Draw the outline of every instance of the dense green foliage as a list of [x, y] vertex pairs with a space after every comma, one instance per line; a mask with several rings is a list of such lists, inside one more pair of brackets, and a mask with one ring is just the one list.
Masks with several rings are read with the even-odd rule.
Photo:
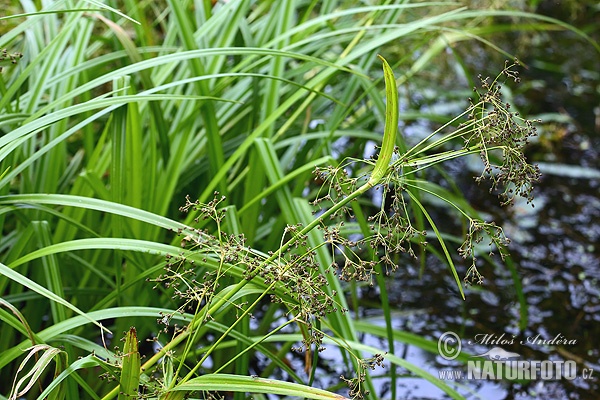
[[[372, 368], [390, 380], [394, 398], [398, 367], [431, 382], [455, 399], [460, 393], [394, 353], [394, 341], [409, 342], [435, 354], [435, 344], [393, 328], [385, 278], [404, 260], [430, 252], [446, 262], [460, 297], [464, 282], [481, 280], [474, 260], [491, 249], [477, 244], [484, 239], [502, 256], [506, 240], [500, 227], [481, 219], [457, 190], [427, 181], [427, 171], [458, 157], [482, 158], [481, 175], [507, 204], [517, 195], [528, 197], [539, 172], [524, 159], [522, 148], [535, 130], [532, 124], [508, 111], [498, 83], [518, 80], [512, 65], [506, 65], [496, 80], [485, 80], [463, 113], [447, 116], [399, 112], [396, 88], [435, 68], [436, 59], [451, 63], [465, 83], [473, 80], [452, 47], [476, 40], [497, 51], [484, 36], [507, 29], [493, 17], [529, 22], [514, 29], [557, 29], [556, 21], [519, 11], [474, 10], [447, 2], [384, 1], [370, 7], [359, 1], [155, 1], [50, 1], [42, 11], [39, 2], [22, 2], [24, 15], [5, 15], [0, 49], [4, 49], [0, 85], [0, 180], [1, 274], [0, 397], [23, 391], [25, 398], [127, 398], [138, 390], [145, 396], [175, 399], [227, 392], [242, 400], [246, 393], [267, 393], [323, 399], [378, 393], [371, 377]], [[358, 308], [357, 285], [378, 285], [386, 326], [385, 330], [348, 312]], [[314, 386], [320, 351], [336, 349], [346, 377], [324, 388]], [[440, 127], [414, 143], [406, 142], [397, 120], [428, 119]], [[447, 218], [465, 225], [464, 239], [444, 234], [444, 226], [427, 209], [441, 202], [447, 205]], [[376, 348], [359, 342], [361, 331], [383, 337], [386, 347]]]

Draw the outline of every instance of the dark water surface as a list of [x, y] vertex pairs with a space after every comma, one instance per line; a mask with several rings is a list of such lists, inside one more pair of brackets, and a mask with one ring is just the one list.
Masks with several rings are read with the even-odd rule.
[[[567, 361], [576, 366], [577, 379], [537, 380], [521, 383], [490, 380], [460, 380], [456, 387], [468, 398], [499, 399], [599, 399], [600, 393], [600, 56], [592, 46], [569, 32], [555, 32], [550, 35], [531, 38], [506, 37], [528, 49], [519, 53], [526, 67], [521, 70], [522, 85], [511, 93], [512, 100], [523, 114], [530, 118], [542, 118], [538, 135], [527, 149], [528, 160], [538, 164], [543, 175], [535, 190], [534, 208], [523, 200], [511, 208], [500, 208], [497, 198], [473, 182], [476, 168], [461, 162], [445, 166], [475, 207], [503, 227], [512, 242], [509, 249], [514, 273], [502, 262], [482, 264], [480, 271], [485, 277], [484, 285], [467, 288], [465, 302], [460, 297], [449, 269], [434, 257], [428, 257], [423, 276], [419, 277], [419, 266], [409, 262], [400, 267], [388, 289], [391, 302], [399, 312], [395, 320], [395, 329], [411, 332], [436, 341], [444, 332], [453, 331], [462, 338], [462, 351], [474, 355], [482, 354], [496, 347], [518, 355], [518, 360], [535, 361]], [[440, 370], [467, 370], [463, 364], [399, 343], [395, 353], [437, 377]], [[409, 399], [446, 399], [440, 390], [420, 379], [404, 378], [399, 380], [398, 397]], [[363, 312], [374, 320], [381, 319], [376, 305], [380, 295], [376, 288], [365, 288], [362, 294], [366, 304], [373, 300], [374, 309], [365, 308]], [[404, 133], [430, 131], [428, 122], [417, 122], [404, 126]], [[501, 63], [475, 57], [471, 61], [476, 68], [491, 68]], [[423, 106], [420, 111], [430, 113], [435, 106], [450, 104], [447, 100]], [[390, 398], [389, 388], [382, 379], [380, 396]], [[385, 345], [370, 337], [363, 337], [364, 341], [380, 347]], [[595, 15], [584, 15], [588, 28]], [[584, 369], [588, 375], [593, 371], [591, 379], [580, 379]], [[444, 210], [440, 210], [437, 219], [444, 221]], [[524, 297], [524, 309], [520, 306], [519, 293]], [[466, 269], [464, 265], [458, 271], [463, 277]]]
[[[481, 271], [486, 277], [483, 287], [469, 288], [466, 301], [460, 300], [447, 268], [433, 261], [428, 263], [423, 279], [417, 279], [418, 271], [409, 271], [398, 278], [395, 299], [396, 305], [408, 314], [397, 321], [397, 328], [420, 334], [435, 340], [445, 331], [455, 331], [463, 340], [463, 350], [471, 354], [481, 354], [498, 345], [505, 350], [519, 354], [521, 360], [575, 361], [578, 374], [593, 370], [592, 379], [548, 381], [538, 380], [525, 384], [491, 381], [460, 381], [469, 388], [460, 390], [469, 398], [506, 399], [600, 399], [600, 98], [600, 58], [592, 48], [568, 33], [554, 35], [552, 42], [543, 43], [524, 60], [528, 68], [520, 73], [526, 88], [515, 95], [515, 102], [531, 116], [540, 115], [543, 121], [539, 130], [540, 134], [528, 149], [528, 158], [539, 165], [543, 175], [535, 190], [534, 209], [524, 201], [511, 209], [499, 209], [497, 201], [482, 190], [473, 190], [466, 194], [478, 209], [490, 214], [512, 240], [510, 251], [526, 300], [527, 326], [520, 330], [521, 313], [515, 283], [509, 269], [501, 264], [484, 266]], [[409, 347], [406, 351], [406, 358], [437, 376], [440, 369], [461, 369], [460, 365]], [[421, 382], [403, 383], [403, 398], [444, 398], [440, 391]], [[471, 175], [462, 173], [456, 179], [467, 187], [472, 186]]]
[[[462, 338], [462, 351], [476, 356], [497, 347], [517, 355], [520, 361], [565, 361], [576, 366], [577, 379], [539, 380], [519, 383], [497, 380], [474, 380], [446, 381], [466, 397], [476, 399], [600, 399], [600, 56], [591, 45], [570, 32], [552, 32], [523, 38], [508, 34], [504, 43], [493, 41], [517, 55], [526, 66], [521, 71], [522, 84], [509, 94], [521, 113], [530, 118], [542, 118], [538, 135], [527, 149], [528, 160], [538, 164], [543, 175], [535, 189], [534, 207], [523, 201], [510, 208], [500, 208], [498, 199], [473, 181], [477, 168], [463, 161], [444, 166], [477, 210], [504, 227], [506, 235], [511, 239], [509, 264], [500, 262], [483, 264], [479, 270], [485, 277], [484, 285], [466, 288], [466, 301], [461, 300], [449, 268], [433, 256], [427, 257], [422, 278], [419, 265], [407, 260], [390, 279], [388, 290], [390, 301], [397, 311], [393, 328], [417, 334], [435, 341], [445, 332], [452, 331]], [[437, 377], [440, 370], [466, 370], [465, 365], [399, 342], [395, 353]], [[446, 399], [442, 391], [421, 379], [403, 377], [399, 382], [397, 397], [404, 399]], [[378, 305], [379, 295], [377, 288], [364, 287], [362, 291], [364, 316], [384, 325]], [[472, 48], [462, 55], [473, 71], [497, 71], [504, 59], [493, 60], [480, 56]], [[600, 39], [598, 12], [578, 15], [579, 21], [567, 20]], [[324, 387], [331, 383], [324, 376], [338, 377], [336, 354], [327, 351], [322, 356]], [[416, 109], [425, 113], [455, 106], [457, 102], [434, 93], [431, 97], [439, 99]], [[414, 121], [403, 126], [403, 134], [428, 134], [432, 128], [427, 121]], [[382, 378], [379, 396], [390, 399], [389, 382]], [[364, 336], [362, 341], [380, 348], [387, 346], [374, 337]], [[437, 212], [436, 221], [449, 220], [442, 209]], [[584, 370], [593, 373], [590, 380], [580, 379]], [[465, 275], [466, 265], [457, 265], [461, 276]], [[406, 376], [408, 372], [398, 369], [398, 374]], [[450, 221], [447, 231], [455, 229]], [[569, 17], [559, 13], [553, 17]], [[423, 99], [427, 95], [416, 91]]]

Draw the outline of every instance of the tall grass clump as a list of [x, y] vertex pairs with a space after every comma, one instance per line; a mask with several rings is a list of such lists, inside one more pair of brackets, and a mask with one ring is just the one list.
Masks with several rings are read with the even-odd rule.
[[[399, 340], [436, 352], [430, 342], [393, 329], [384, 277], [427, 250], [447, 263], [459, 295], [464, 297], [463, 284], [483, 280], [476, 263], [482, 239], [504, 258], [507, 239], [495, 223], [481, 219], [461, 195], [429, 180], [427, 171], [455, 158], [477, 155], [484, 161], [480, 178], [508, 204], [517, 195], [528, 197], [539, 172], [524, 159], [523, 148], [536, 128], [510, 110], [501, 97], [500, 83], [516, 77], [515, 66], [507, 64], [495, 81], [484, 81], [463, 114], [431, 118], [446, 121], [416, 143], [409, 143], [398, 129], [400, 119], [397, 88], [429, 68], [447, 50], [467, 40], [486, 41], [495, 24], [478, 30], [477, 22], [497, 15], [528, 19], [527, 29], [547, 29], [551, 20], [519, 12], [471, 10], [453, 3], [388, 1], [374, 7], [351, 1], [89, 1], [21, 2], [21, 14], [2, 15], [0, 98], [0, 270], [2, 334], [0, 340], [0, 395], [7, 398], [100, 399], [148, 397], [170, 399], [281, 395], [318, 399], [378, 396], [370, 371], [388, 378], [395, 399], [399, 368], [434, 384], [453, 398], [460, 398], [458, 391], [395, 354], [394, 343]], [[386, 324], [385, 330], [350, 313], [358, 304], [356, 286], [378, 285]], [[448, 243], [443, 224], [428, 210], [441, 199], [447, 206], [447, 213], [465, 226], [466, 237], [457, 251]], [[320, 354], [336, 354], [343, 377], [322, 380]], [[387, 345], [376, 348], [360, 342], [364, 331], [383, 338]], [[454, 254], [470, 259], [462, 268]]]

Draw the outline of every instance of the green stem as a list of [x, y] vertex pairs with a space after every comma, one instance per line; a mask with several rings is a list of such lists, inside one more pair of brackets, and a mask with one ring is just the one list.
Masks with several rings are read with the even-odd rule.
[[[372, 187], [370, 180], [331, 208], [300, 231], [298, 235], [292, 238], [281, 247], [268, 258], [264, 262], [262, 265], [267, 265], [281, 256], [291, 245], [295, 243], [298, 237], [303, 237], [318, 225], [345, 206], [347, 204], [363, 194]], [[273, 281], [262, 293], [222, 335], [205, 354], [202, 358], [180, 383], [186, 382], [201, 365], [216, 347], [253, 308], [275, 287], [277, 281]], [[251, 280], [242, 280], [230, 291], [212, 306], [208, 312], [208, 316], [219, 310], [231, 297], [245, 286]], [[181, 333], [180, 336], [189, 335], [189, 331], [195, 330], [198, 326], [192, 322], [189, 329]], [[175, 342], [180, 337], [176, 337], [171, 343]], [[179, 343], [185, 338], [183, 337], [177, 342]], [[285, 272], [292, 266], [284, 269]]]
[[[174, 338], [144, 363], [141, 368], [142, 371], [147, 371], [169, 352], [173, 350], [193, 332], [201, 325], [204, 319], [199, 316], [212, 315], [222, 307], [251, 280], [242, 280], [225, 295], [219, 298], [209, 309], [207, 313], [199, 312], [194, 318], [186, 330], [182, 332]], [[304, 236], [309, 232], [338, 211], [380, 182], [383, 178], [373, 184], [371, 179], [342, 200], [323, 213], [320, 217], [314, 220], [299, 232], [299, 234], [289, 240], [262, 263], [262, 265], [267, 265], [277, 259], [299, 239], [296, 238]], [[274, 286], [276, 282], [272, 282], [263, 293], [244, 313], [242, 317], [246, 315]], [[234, 328], [241, 319], [241, 318], [234, 322], [230, 328], [223, 334], [215, 344], [216, 346]], [[102, 398], [108, 400], [113, 398], [119, 393], [119, 386], [118, 386]], [[182, 380], [177, 383], [182, 383], [189, 379], [190, 373]], [[210, 350], [197, 365], [200, 366], [203, 360], [210, 354]]]
[[[214, 372], [215, 375], [220, 372], [244, 354], [251, 350], [258, 345], [263, 342], [271, 336], [275, 334], [285, 327], [298, 320], [297, 317], [294, 317], [273, 330], [266, 335], [249, 346], [242, 352], [238, 354]], [[230, 332], [232, 329], [228, 329], [226, 333]], [[252, 307], [249, 307], [248, 310], [252, 310]]]
[[[383, 57], [377, 56], [382, 60], [386, 87], [386, 116], [383, 141], [381, 151], [371, 176], [367, 182], [319, 216], [305, 227], [294, 237], [289, 240], [263, 262], [261, 266], [269, 264], [277, 260], [300, 238], [304, 236], [348, 204], [375, 186], [381, 183], [390, 169], [389, 165], [394, 147], [398, 125], [397, 90], [394, 75], [389, 65]], [[205, 316], [214, 314], [222, 307], [238, 292], [253, 279], [249, 279], [238, 282], [236, 286], [210, 306], [207, 312], [199, 312], [192, 320], [189, 326], [143, 364], [141, 370], [146, 371], [155, 364], [166, 354], [171, 351], [183, 341], [203, 323]], [[276, 282], [271, 283], [253, 304], [244, 311], [241, 318], [238, 318], [207, 352], [184, 379], [176, 383], [182, 383], [188, 380], [216, 346], [224, 339], [244, 316], [248, 314], [269, 291], [273, 289]], [[119, 385], [102, 399], [107, 400], [115, 397], [119, 390]], [[207, 310], [208, 304], [202, 310]]]

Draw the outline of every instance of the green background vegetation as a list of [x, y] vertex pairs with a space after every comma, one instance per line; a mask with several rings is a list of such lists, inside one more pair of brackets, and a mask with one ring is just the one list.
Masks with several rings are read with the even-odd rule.
[[[436, 355], [436, 343], [392, 327], [394, 310], [389, 306], [387, 283], [396, 266], [412, 263], [424, 268], [427, 253], [449, 264], [448, 275], [455, 284], [448, 296], [462, 296], [465, 277], [479, 276], [459, 254], [503, 262], [475, 244], [478, 233], [502, 247], [502, 235], [494, 226], [473, 224], [481, 218], [445, 170], [442, 162], [464, 156], [484, 170], [478, 155], [485, 147], [512, 148], [488, 129], [490, 101], [471, 110], [484, 123], [466, 122], [467, 97], [480, 101], [471, 88], [479, 85], [477, 74], [496, 76], [510, 59], [557, 31], [570, 31], [590, 52], [600, 49], [584, 31], [535, 12], [538, 2], [308, 1], [90, 1], [2, 2], [0, 48], [7, 51], [0, 78], [0, 255], [2, 306], [0, 310], [0, 396], [9, 397], [14, 381], [34, 371], [19, 388], [32, 384], [24, 398], [38, 398], [43, 390], [53, 398], [126, 398], [139, 390], [147, 397], [182, 398], [186, 392], [199, 399], [213, 395], [246, 398], [246, 393], [268, 393], [311, 398], [376, 397], [382, 378], [392, 386], [388, 395], [396, 399], [397, 382], [406, 376], [420, 377], [456, 399], [465, 394], [394, 353], [395, 342], [409, 343]], [[385, 328], [359, 316], [360, 288], [377, 286]], [[320, 346], [334, 349], [345, 379], [317, 380]], [[402, 122], [427, 121], [427, 140], [393, 137], [394, 117]], [[332, 221], [318, 221], [319, 229], [303, 230], [307, 225], [356, 193], [355, 201]], [[423, 93], [449, 106], [439, 113], [415, 107], [415, 94]], [[367, 236], [370, 217], [386, 220], [374, 229], [383, 239], [358, 246], [353, 242]], [[576, 19], [594, 6], [564, 1], [564, 9]], [[521, 328], [528, 324], [522, 291], [518, 289]], [[360, 342], [363, 332], [382, 339], [378, 348]], [[496, 44], [518, 33], [520, 40], [513, 49]], [[501, 165], [507, 153], [489, 152], [489, 163]], [[366, 182], [382, 184], [383, 202], [374, 190], [360, 186]], [[378, 53], [390, 63], [386, 84]], [[391, 100], [398, 86], [401, 106]], [[449, 185], [430, 179], [430, 170]], [[327, 268], [338, 261], [343, 272]], [[337, 231], [330, 244], [323, 235]], [[140, 375], [140, 363], [150, 367]], [[327, 245], [339, 243], [336, 253]], [[512, 101], [510, 89], [502, 94]]]

